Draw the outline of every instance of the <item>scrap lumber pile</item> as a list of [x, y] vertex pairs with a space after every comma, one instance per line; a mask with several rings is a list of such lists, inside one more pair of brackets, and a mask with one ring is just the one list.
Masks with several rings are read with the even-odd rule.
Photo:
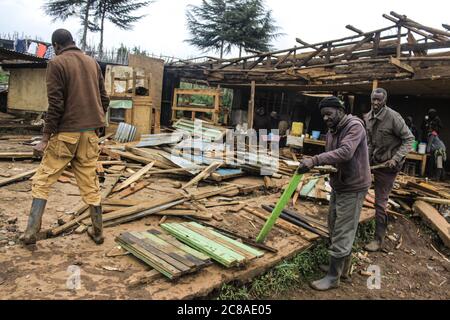
[[146, 232], [129, 232], [123, 233], [116, 238], [116, 242], [123, 248], [130, 252], [135, 256], [163, 274], [170, 279], [175, 279], [183, 275], [194, 272], [210, 264], [210, 258], [202, 253], [185, 245], [174, 238], [155, 229], [151, 229]]
[[226, 267], [240, 266], [245, 264], [254, 259], [262, 256], [264, 253], [240, 242], [232, 239], [218, 232], [194, 222], [190, 222], [188, 223], [166, 223], [161, 225], [161, 227], [179, 240], [202, 252], [221, 264]]

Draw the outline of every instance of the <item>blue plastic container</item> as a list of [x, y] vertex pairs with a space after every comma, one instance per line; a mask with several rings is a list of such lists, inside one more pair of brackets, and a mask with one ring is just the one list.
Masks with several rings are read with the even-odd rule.
[[317, 140], [319, 139], [320, 135], [320, 131], [312, 131], [312, 139]]

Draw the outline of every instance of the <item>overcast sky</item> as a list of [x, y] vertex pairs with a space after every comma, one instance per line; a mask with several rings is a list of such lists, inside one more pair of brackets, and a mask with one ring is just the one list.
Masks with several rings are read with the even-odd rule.
[[[284, 35], [272, 43], [276, 49], [290, 48], [296, 45], [295, 38], [299, 37], [305, 41], [312, 43], [353, 35], [352, 31], [346, 29], [345, 25], [350, 24], [364, 31], [368, 31], [387, 26], [393, 24], [381, 16], [392, 11], [403, 14], [423, 24], [442, 29], [441, 23], [450, 24], [450, 0], [381, 0], [375, 1], [351, 0], [331, 0], [313, 1], [291, 0], [265, 0], [267, 8], [272, 10], [276, 22]], [[122, 42], [128, 47], [139, 46], [149, 52], [182, 58], [198, 56], [204, 54], [183, 41], [189, 37], [186, 25], [185, 13], [188, 4], [199, 4], [202, 0], [157, 0], [152, 4], [138, 12], [147, 16], [136, 24], [133, 31], [122, 31], [110, 24], [106, 25], [105, 38], [105, 48], [118, 47]], [[53, 30], [62, 27], [68, 29], [78, 38], [80, 34], [80, 22], [76, 19], [70, 19], [64, 22], [58, 21], [53, 23], [51, 18], [45, 16], [41, 8], [45, 0], [0, 0], [0, 35], [15, 32], [33, 37], [38, 37], [45, 41], [49, 41]], [[99, 35], [89, 34], [88, 39], [90, 43], [98, 43]]]

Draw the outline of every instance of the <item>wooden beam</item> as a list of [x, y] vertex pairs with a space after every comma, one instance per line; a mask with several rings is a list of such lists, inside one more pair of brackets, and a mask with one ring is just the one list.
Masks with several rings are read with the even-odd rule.
[[154, 164], [154, 162], [151, 162], [130, 177], [125, 181], [113, 189], [113, 192], [116, 192], [121, 190], [125, 188], [138, 180], [150, 170], [150, 168], [152, 168]]
[[439, 236], [447, 247], [450, 248], [450, 224], [446, 220], [434, 207], [427, 203], [420, 200], [415, 202], [413, 206], [413, 210], [419, 214], [430, 226], [434, 230], [438, 233]]
[[36, 173], [37, 169], [37, 168], [30, 170], [13, 176], [11, 177], [0, 180], [0, 186], [3, 186], [7, 184], [21, 180], [25, 178], [29, 178], [32, 175]]
[[392, 57], [390, 57], [389, 62], [394, 65], [400, 69], [410, 73], [413, 74], [415, 73], [414, 68], [405, 63], [402, 63], [399, 59]]
[[349, 24], [350, 25], [346, 25], [346, 28], [350, 30], [355, 32], [360, 35], [364, 34], [365, 33], [361, 30]]
[[247, 120], [248, 124], [248, 129], [252, 129], [253, 127], [255, 100], [255, 96], [256, 86], [255, 81], [252, 81], [251, 84], [251, 94], [249, 103], [248, 108]]
[[220, 162], [213, 162], [206, 168], [182, 187], [182, 189], [185, 189], [196, 184], [202, 180], [203, 180], [209, 177], [211, 173], [215, 171], [216, 169], [222, 165], [222, 163]]

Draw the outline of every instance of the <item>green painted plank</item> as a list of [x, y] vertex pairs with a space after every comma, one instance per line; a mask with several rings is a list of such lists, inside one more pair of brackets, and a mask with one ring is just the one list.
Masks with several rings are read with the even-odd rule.
[[162, 224], [161, 227], [177, 237], [180, 240], [211, 256], [215, 260], [227, 266], [235, 264], [240, 264], [245, 261], [245, 257], [232, 251], [226, 247], [218, 244], [199, 234], [194, 232], [179, 224], [174, 223], [170, 224]]
[[256, 242], [260, 243], [264, 241], [267, 235], [270, 231], [286, 205], [289, 201], [292, 195], [295, 191], [302, 178], [303, 174], [299, 174], [295, 172], [288, 186], [283, 193], [281, 197], [278, 201], [272, 213], [261, 230], [259, 234], [256, 239]]
[[198, 259], [202, 261], [208, 262], [210, 261], [210, 257], [201, 252], [190, 247], [179, 241], [174, 237], [171, 235], [165, 234], [157, 230], [153, 229], [152, 230], [148, 230], [148, 232], [169, 243], [188, 253]]
[[177, 260], [187, 266], [191, 268], [195, 268], [197, 269], [205, 265], [205, 263], [197, 259], [194, 261], [185, 256], [187, 253], [175, 247], [153, 235], [147, 232], [142, 232], [141, 235], [153, 243], [158, 249], [163, 251], [173, 258]]
[[311, 179], [307, 184], [302, 187], [300, 194], [302, 196], [308, 196], [311, 191], [312, 191], [319, 179]]
[[244, 250], [249, 252], [254, 255], [258, 257], [260, 257], [264, 255], [264, 253], [260, 251], [255, 249], [252, 247], [235, 240], [228, 237], [214, 230], [210, 229], [207, 228], [199, 224], [194, 222], [190, 222], [190, 224], [192, 224], [196, 226], [196, 227], [200, 227], [207, 230], [212, 234], [215, 236], [219, 237], [239, 247]]
[[174, 224], [171, 228], [171, 232], [175, 232], [174, 235], [178, 236], [180, 240], [185, 242], [190, 245], [195, 245], [197, 249], [209, 255], [217, 260], [225, 261], [229, 264], [232, 264], [234, 262], [239, 262], [245, 260], [245, 257], [235, 253], [227, 248], [212, 241], [207, 238], [196, 233], [178, 224]]
[[133, 241], [149, 252], [149, 253], [158, 257], [177, 269], [184, 273], [188, 273], [193, 267], [188, 266], [183, 263], [172, 257], [166, 252], [157, 247], [149, 240], [141, 235], [137, 232], [129, 232], [128, 235], [130, 240]]
[[201, 235], [218, 244], [223, 246], [232, 251], [243, 256], [245, 259], [244, 263], [246, 263], [256, 258], [257, 258], [257, 256], [221, 238], [216, 236], [208, 231], [209, 230], [203, 230], [189, 224], [184, 224], [185, 227]]

